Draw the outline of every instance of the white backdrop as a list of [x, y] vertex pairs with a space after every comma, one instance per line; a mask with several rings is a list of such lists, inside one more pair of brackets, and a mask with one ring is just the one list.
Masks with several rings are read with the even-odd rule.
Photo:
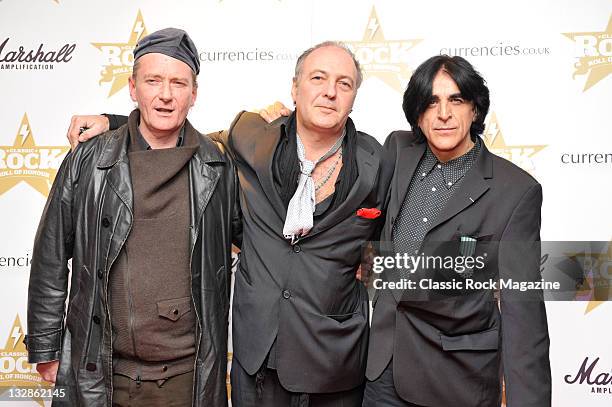
[[[290, 83], [296, 56], [310, 45], [330, 39], [347, 41], [364, 64], [365, 77], [352, 116], [358, 128], [377, 137], [382, 142], [390, 130], [408, 128], [401, 109], [401, 96], [412, 71], [429, 56], [442, 53], [467, 57], [488, 81], [492, 102], [485, 139], [490, 148], [531, 172], [544, 186], [542, 240], [587, 240], [612, 241], [611, 197], [612, 149], [610, 120], [612, 85], [612, 8], [611, 0], [470, 1], [441, 0], [436, 2], [336, 0], [186, 0], [170, 2], [158, 0], [85, 2], [74, 0], [0, 0], [0, 200], [0, 347], [0, 393], [7, 386], [31, 386], [41, 380], [25, 362], [22, 338], [26, 323], [28, 265], [33, 238], [51, 180], [67, 148], [65, 134], [71, 114], [106, 112], [128, 113], [133, 107], [125, 85], [131, 66], [131, 50], [139, 35], [172, 25], [187, 30], [201, 52], [202, 65], [198, 100], [189, 118], [202, 133], [225, 128], [239, 110], [262, 107], [278, 99], [290, 105]], [[592, 374], [612, 373], [612, 347], [610, 343], [612, 304], [584, 302], [548, 303], [554, 407], [610, 406], [612, 398], [612, 385], [568, 384], [563, 377], [575, 375], [585, 358], [600, 359]], [[19, 56], [20, 49], [34, 57], [41, 50], [35, 62]], [[611, 263], [612, 250], [600, 261]], [[32, 401], [21, 406], [42, 404]]]

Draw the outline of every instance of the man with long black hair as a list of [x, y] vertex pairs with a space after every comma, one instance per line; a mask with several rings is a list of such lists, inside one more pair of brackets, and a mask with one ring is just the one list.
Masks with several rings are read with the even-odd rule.
[[[482, 76], [462, 57], [435, 56], [422, 63], [412, 76], [404, 94], [403, 109], [413, 132], [397, 131], [388, 136], [385, 145], [396, 160], [386, 221], [380, 240], [393, 242], [394, 252], [412, 254], [438, 242], [460, 242], [466, 246], [494, 242], [500, 242], [499, 251], [491, 251], [486, 265], [499, 271], [498, 276], [539, 281], [539, 257], [536, 249], [520, 253], [502, 248], [512, 245], [530, 247], [540, 239], [541, 185], [531, 176], [510, 162], [490, 153], [480, 138], [489, 106], [489, 91]], [[502, 384], [505, 379], [507, 407], [550, 407], [551, 384], [548, 329], [545, 308], [540, 293], [521, 295], [505, 290], [501, 291], [500, 311], [492, 289], [434, 300], [412, 300], [406, 292], [380, 290], [375, 297], [367, 369], [368, 381], [364, 398], [364, 407], [422, 406], [431, 407], [469, 406], [500, 406], [502, 396]]]

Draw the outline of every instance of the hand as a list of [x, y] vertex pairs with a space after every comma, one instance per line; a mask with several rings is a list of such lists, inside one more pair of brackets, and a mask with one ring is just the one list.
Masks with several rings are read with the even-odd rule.
[[358, 269], [356, 274], [356, 278], [361, 281], [367, 287], [369, 287], [371, 282], [373, 266], [374, 258], [374, 249], [371, 244], [366, 245], [368, 246], [362, 248], [362, 256], [361, 263]]
[[[77, 115], [72, 116], [70, 126], [67, 133], [67, 137], [72, 148], [74, 150], [79, 143], [86, 141], [104, 132], [109, 130], [109, 121], [107, 117], [102, 115]], [[86, 130], [81, 132], [81, 128]]]
[[289, 116], [292, 112], [285, 105], [278, 101], [270, 105], [263, 109], [259, 110], [259, 115], [265, 120], [269, 123], [277, 119], [282, 116]]
[[59, 360], [54, 361], [37, 363], [36, 369], [43, 379], [48, 382], [55, 383], [56, 381], [57, 372], [59, 365]]

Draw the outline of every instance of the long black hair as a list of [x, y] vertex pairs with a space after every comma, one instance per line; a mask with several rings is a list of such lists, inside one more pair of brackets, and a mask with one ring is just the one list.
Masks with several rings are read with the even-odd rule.
[[432, 95], [432, 87], [435, 76], [441, 70], [447, 73], [457, 85], [464, 99], [473, 103], [476, 115], [470, 129], [470, 134], [473, 139], [481, 134], [485, 129], [484, 121], [490, 107], [489, 91], [483, 78], [466, 59], [458, 56], [439, 55], [430, 58], [421, 64], [413, 74], [404, 93], [402, 106], [406, 117], [414, 133], [419, 140], [425, 140], [424, 135], [418, 125], [419, 118], [429, 105]]

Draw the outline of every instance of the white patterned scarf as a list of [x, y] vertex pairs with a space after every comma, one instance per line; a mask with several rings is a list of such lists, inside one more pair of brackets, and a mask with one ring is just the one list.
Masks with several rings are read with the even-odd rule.
[[344, 130], [342, 134], [338, 139], [326, 153], [315, 162], [306, 159], [304, 146], [298, 134], [296, 134], [297, 148], [297, 153], [300, 164], [300, 174], [297, 188], [289, 203], [286, 217], [283, 229], [283, 234], [285, 238], [291, 240], [292, 245], [301, 237], [307, 235], [313, 226], [313, 215], [316, 206], [315, 191], [315, 186], [311, 175], [317, 164], [325, 160], [333, 155], [341, 148], [346, 132]]

